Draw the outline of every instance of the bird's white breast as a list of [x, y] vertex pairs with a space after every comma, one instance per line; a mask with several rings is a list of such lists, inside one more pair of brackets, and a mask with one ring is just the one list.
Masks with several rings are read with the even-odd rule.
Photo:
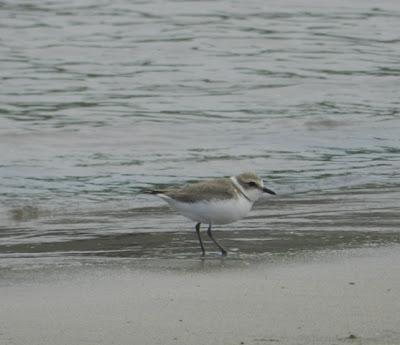
[[192, 220], [197, 222], [217, 224], [227, 224], [238, 220], [244, 217], [251, 209], [252, 203], [240, 196], [234, 199], [233, 199], [202, 201], [192, 203], [180, 202], [165, 196], [161, 196], [180, 213], [184, 216]]

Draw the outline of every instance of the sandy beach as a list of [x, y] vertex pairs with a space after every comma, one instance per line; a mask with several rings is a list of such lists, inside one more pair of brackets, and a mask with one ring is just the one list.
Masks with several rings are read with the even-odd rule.
[[215, 258], [186, 260], [132, 261], [104, 266], [89, 264], [75, 267], [39, 268], [26, 272], [18, 270], [3, 272], [0, 290], [0, 343], [6, 345], [134, 344], [337, 344], [400, 344], [400, 283], [399, 246], [319, 252], [252, 261]]

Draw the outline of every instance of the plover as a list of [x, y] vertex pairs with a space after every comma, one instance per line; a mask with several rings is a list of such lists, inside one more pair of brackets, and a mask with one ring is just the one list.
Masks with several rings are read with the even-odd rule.
[[208, 228], [207, 233], [210, 238], [220, 250], [223, 256], [227, 255], [227, 251], [216, 241], [212, 234], [212, 225], [217, 224], [226, 224], [234, 222], [246, 216], [251, 209], [254, 203], [265, 193], [276, 195], [274, 191], [265, 187], [262, 179], [252, 172], [249, 172], [227, 178], [220, 178], [189, 184], [181, 188], [172, 188], [164, 190], [151, 190], [150, 193], [158, 195], [181, 214], [186, 217], [196, 222], [195, 228], [203, 256], [206, 254], [200, 233], [200, 226], [202, 222], [208, 224]]

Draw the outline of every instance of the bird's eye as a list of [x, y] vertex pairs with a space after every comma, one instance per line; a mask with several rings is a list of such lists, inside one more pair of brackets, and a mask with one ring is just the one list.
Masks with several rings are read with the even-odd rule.
[[248, 185], [252, 187], [257, 187], [257, 184], [253, 181], [249, 182], [248, 181]]

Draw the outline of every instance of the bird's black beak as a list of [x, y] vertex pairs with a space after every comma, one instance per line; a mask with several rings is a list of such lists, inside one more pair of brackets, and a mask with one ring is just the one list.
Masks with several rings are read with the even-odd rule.
[[268, 193], [274, 195], [276, 195], [276, 193], [270, 189], [269, 189], [265, 187], [263, 187], [263, 192]]

